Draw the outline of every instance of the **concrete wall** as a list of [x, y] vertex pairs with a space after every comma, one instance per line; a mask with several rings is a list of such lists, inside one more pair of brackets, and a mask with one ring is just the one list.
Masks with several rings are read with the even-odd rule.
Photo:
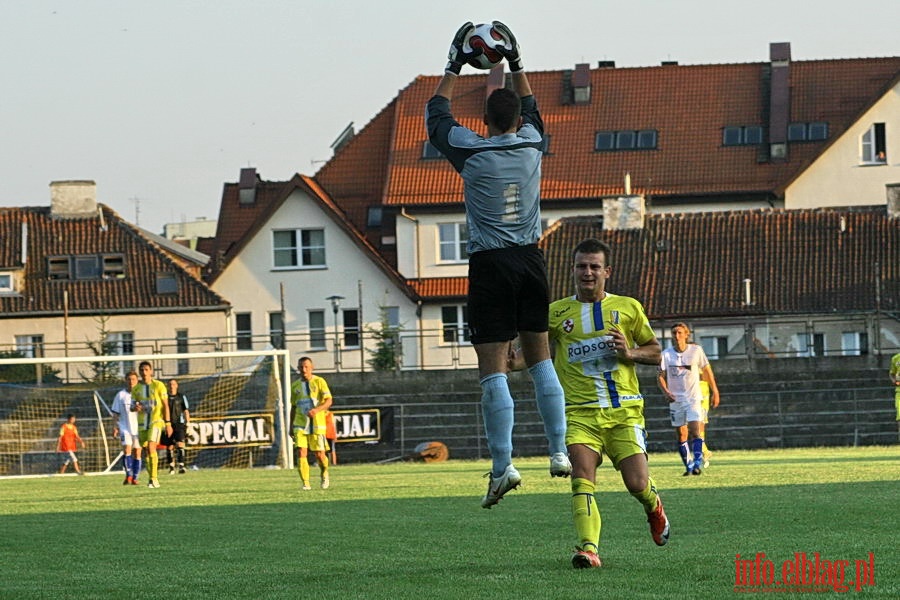
[[[892, 387], [887, 375], [889, 357], [867, 357], [837, 360], [792, 359], [759, 361], [758, 366], [742, 361], [721, 361], [714, 365], [723, 403], [712, 415], [707, 435], [711, 449], [750, 449], [772, 447], [834, 446], [890, 444], [898, 442]], [[488, 458], [481, 420], [480, 391], [475, 370], [417, 373], [346, 373], [325, 375], [335, 398], [334, 409], [390, 407], [394, 414], [394, 440], [389, 443], [338, 443], [339, 462], [372, 462], [410, 456], [418, 443], [441, 440], [449, 447], [451, 458]], [[526, 373], [513, 373], [510, 379], [516, 404], [515, 454], [522, 456], [544, 455], [546, 445], [529, 378]], [[672, 467], [680, 465], [675, 453], [674, 434], [668, 419], [668, 406], [655, 383], [655, 369], [644, 367], [640, 371], [650, 451], [672, 451]]]

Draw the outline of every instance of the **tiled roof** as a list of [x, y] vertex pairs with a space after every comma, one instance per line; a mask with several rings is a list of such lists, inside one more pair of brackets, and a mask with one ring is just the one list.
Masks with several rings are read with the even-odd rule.
[[[722, 146], [722, 127], [756, 125], [768, 128], [770, 63], [762, 63], [591, 69], [592, 102], [584, 106], [566, 102], [563, 91], [571, 70], [528, 73], [551, 139], [550, 152], [543, 161], [542, 197], [546, 203], [622, 194], [625, 172], [630, 173], [633, 192], [657, 198], [706, 197], [728, 194], [775, 196], [898, 79], [900, 58], [888, 58], [799, 61], [790, 62], [790, 122], [828, 122], [828, 141], [790, 143], [786, 162], [760, 161], [758, 146]], [[462, 181], [446, 161], [421, 159], [425, 136], [423, 107], [437, 86], [439, 76], [419, 76], [318, 172], [315, 176], [361, 231], [365, 231], [365, 208], [370, 205], [411, 206], [459, 204], [462, 198]], [[487, 75], [468, 75], [458, 78], [452, 106], [458, 121], [480, 132]], [[658, 149], [628, 152], [593, 152], [596, 131], [653, 129], [658, 131]]]
[[408, 280], [411, 287], [424, 299], [430, 300], [451, 299], [460, 300], [466, 297], [468, 289], [468, 277], [442, 277], [440, 278], [429, 278], [414, 280]]
[[[201, 281], [191, 275], [135, 226], [125, 221], [114, 210], [99, 204], [103, 219], [96, 215], [85, 218], [59, 218], [52, 215], [49, 207], [0, 208], [0, 269], [25, 273], [21, 293], [0, 295], [0, 313], [5, 317], [15, 317], [62, 314], [64, 292], [68, 292], [69, 313], [175, 312], [205, 310], [225, 310], [229, 303]], [[124, 278], [51, 280], [48, 273], [48, 256], [124, 254], [125, 274]], [[178, 285], [177, 293], [159, 294], [156, 290], [157, 273], [174, 274]], [[23, 223], [26, 227], [26, 253], [24, 262], [22, 257]]]
[[[574, 294], [571, 276], [571, 251], [579, 241], [592, 236], [612, 245], [612, 274], [607, 286], [608, 291], [638, 298], [652, 319], [707, 317], [754, 314], [786, 314], [872, 311], [877, 307], [886, 312], [900, 312], [900, 220], [888, 218], [883, 207], [871, 209], [765, 210], [647, 215], [643, 230], [603, 231], [599, 217], [564, 218], [548, 231], [541, 243], [546, 253], [553, 298]], [[744, 278], [751, 280], [751, 306], [744, 306]]]

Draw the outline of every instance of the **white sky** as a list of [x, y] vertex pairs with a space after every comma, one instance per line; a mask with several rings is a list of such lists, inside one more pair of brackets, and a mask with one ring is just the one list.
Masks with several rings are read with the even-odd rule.
[[121, 0], [0, 0], [0, 206], [48, 206], [51, 180], [84, 179], [96, 180], [99, 200], [150, 231], [161, 232], [164, 223], [216, 217], [223, 183], [237, 181], [241, 167], [254, 166], [266, 180], [287, 180], [296, 172], [312, 175], [331, 154], [330, 145], [351, 121], [358, 132], [416, 76], [442, 73], [450, 38], [462, 22], [501, 19], [518, 35], [527, 71], [572, 68], [576, 63], [615, 60], [618, 67], [653, 66], [666, 59], [686, 64], [766, 62], [770, 42], [791, 42], [794, 60], [900, 56], [900, 1], [896, 0], [577, 0], [508, 2], [504, 13], [495, 2], [406, 0], [237, 0], [128, 2]]

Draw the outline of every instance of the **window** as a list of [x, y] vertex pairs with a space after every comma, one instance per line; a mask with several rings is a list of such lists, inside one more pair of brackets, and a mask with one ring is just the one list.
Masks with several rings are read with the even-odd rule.
[[235, 329], [236, 337], [236, 346], [238, 350], [253, 350], [252, 335], [252, 317], [251, 313], [238, 313], [235, 315], [236, 323]]
[[604, 131], [595, 133], [595, 151], [619, 151], [653, 149], [657, 147], [658, 132], [655, 130], [648, 129], [644, 130], [634, 130]]
[[15, 291], [14, 286], [14, 278], [12, 273], [0, 273], [0, 293], [9, 293]]
[[174, 294], [178, 293], [178, 283], [176, 275], [173, 273], [156, 273], [156, 290], [157, 294]]
[[444, 223], [438, 224], [439, 244], [439, 260], [442, 262], [457, 262], [467, 260], [468, 256], [466, 249], [468, 238], [466, 223]]
[[51, 279], [70, 279], [69, 266], [69, 257], [65, 256], [57, 256], [55, 257], [48, 257], [48, 277]]
[[43, 335], [21, 335], [15, 337], [16, 351], [20, 353], [26, 358], [40, 358], [44, 357], [44, 339]]
[[709, 359], [714, 360], [724, 358], [728, 353], [728, 340], [727, 336], [700, 336], [700, 344]]
[[102, 277], [105, 279], [119, 279], [125, 277], [125, 262], [124, 255], [117, 254], [119, 255], [104, 255], [101, 257], [102, 263]]
[[316, 267], [325, 266], [325, 242], [324, 229], [304, 229], [300, 230], [281, 230], [273, 231], [273, 242], [274, 268]]
[[808, 124], [807, 139], [811, 141], [820, 141], [828, 138], [828, 123], [822, 122], [812, 122]]
[[311, 310], [308, 312], [309, 342], [310, 349], [318, 350], [322, 350], [326, 348], [325, 328], [325, 310]]
[[284, 320], [283, 313], [279, 312], [269, 313], [269, 327], [270, 343], [274, 349], [284, 349]]
[[66, 279], [87, 280], [125, 278], [125, 259], [123, 254], [110, 254], [108, 255], [90, 255], [56, 256], [48, 257], [47, 261], [48, 267], [48, 278], [53, 279]]
[[757, 145], [762, 144], [763, 132], [762, 127], [758, 126], [727, 126], [723, 128], [723, 133], [722, 146]]
[[789, 142], [808, 141], [821, 141], [827, 139], [828, 135], [828, 124], [824, 122], [812, 122], [806, 123], [796, 122], [788, 125], [787, 138]]
[[383, 219], [383, 208], [379, 206], [370, 206], [367, 210], [367, 227], [374, 228], [381, 227]]
[[841, 355], [846, 356], [859, 356], [868, 354], [868, 337], [866, 332], [844, 332], [842, 335], [842, 344]]
[[[178, 329], [175, 331], [176, 343], [176, 352], [184, 354], [189, 352], [188, 329]], [[178, 359], [176, 365], [177, 375], [184, 375], [189, 373], [189, 361], [186, 359]]]
[[885, 127], [884, 123], [875, 123], [865, 132], [861, 138], [861, 162], [867, 164], [886, 164], [886, 146]]
[[[134, 332], [111, 332], [107, 334], [106, 343], [106, 350], [108, 354], [123, 356], [134, 354]], [[123, 377], [129, 371], [133, 370], [134, 366], [133, 362], [123, 361], [116, 364], [118, 375]]]
[[805, 123], [792, 123], [788, 125], [787, 138], [788, 142], [801, 141], [805, 141], [807, 138], [807, 131]]
[[343, 309], [343, 346], [347, 348], [360, 346], [359, 310], [355, 309]]
[[469, 334], [467, 316], [467, 307], [464, 305], [454, 305], [452, 306], [443, 306], [441, 309], [443, 329], [443, 341], [448, 343], [469, 341]]
[[793, 335], [791, 343], [797, 357], [821, 357], [825, 355], [825, 335], [822, 333], [799, 333]]
[[443, 158], [443, 154], [433, 145], [427, 139], [423, 144], [422, 154], [421, 159], [438, 159]]

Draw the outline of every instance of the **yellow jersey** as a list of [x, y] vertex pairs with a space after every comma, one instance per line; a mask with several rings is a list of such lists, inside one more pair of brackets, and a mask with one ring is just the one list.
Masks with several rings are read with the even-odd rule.
[[592, 303], [582, 303], [573, 296], [550, 303], [549, 332], [551, 346], [554, 350], [554, 365], [564, 390], [567, 410], [578, 407], [615, 408], [631, 406], [644, 406], [634, 362], [619, 360], [609, 330], [614, 327], [623, 334], [630, 345], [647, 343], [655, 337], [641, 304], [633, 298], [606, 293], [604, 300]]
[[140, 402], [143, 409], [142, 429], [150, 429], [154, 424], [165, 423], [165, 418], [164, 403], [168, 401], [168, 391], [166, 385], [159, 381], [154, 379], [149, 383], [138, 382], [131, 390], [132, 398], [134, 402]]
[[325, 435], [327, 427], [327, 411], [317, 412], [311, 423], [307, 413], [312, 409], [324, 403], [332, 395], [324, 378], [313, 375], [308, 382], [300, 378], [291, 385], [291, 400], [295, 407], [293, 424], [294, 428], [302, 429], [306, 434]]

